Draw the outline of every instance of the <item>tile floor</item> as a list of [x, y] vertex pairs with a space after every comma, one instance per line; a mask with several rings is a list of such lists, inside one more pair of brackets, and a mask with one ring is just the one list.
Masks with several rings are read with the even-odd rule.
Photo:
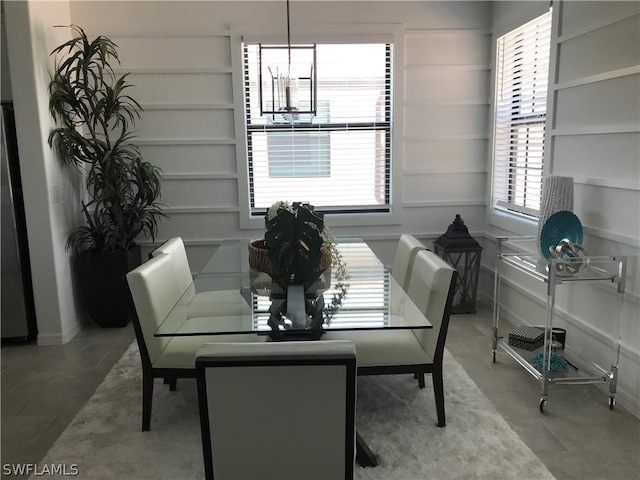
[[[490, 344], [492, 322], [489, 309], [481, 307], [478, 314], [453, 316], [446, 346], [522, 439], [541, 459], [557, 479], [606, 480], [640, 479], [640, 420], [620, 406], [609, 411], [606, 395], [594, 386], [553, 386], [544, 414], [539, 413], [539, 384], [505, 354], [499, 354], [497, 364], [492, 362]], [[1, 463], [38, 463], [84, 403], [89, 399], [104, 377], [134, 338], [133, 330], [130, 326], [118, 329], [86, 328], [65, 346], [4, 346], [1, 350]]]
[[62, 346], [12, 345], [2, 345], [0, 363], [1, 463], [38, 463], [81, 408], [93, 394], [95, 390], [135, 337], [131, 323], [128, 327], [113, 329], [102, 329], [91, 326], [81, 331], [69, 342]]

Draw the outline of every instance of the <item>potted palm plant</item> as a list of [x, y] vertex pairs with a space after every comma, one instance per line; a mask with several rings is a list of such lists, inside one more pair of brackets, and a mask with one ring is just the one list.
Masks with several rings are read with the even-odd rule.
[[112, 65], [119, 62], [116, 44], [104, 35], [91, 40], [79, 26], [71, 25], [75, 37], [54, 49], [51, 56], [59, 56], [49, 87], [49, 110], [58, 126], [50, 132], [48, 141], [64, 164], [73, 166], [85, 177], [87, 197], [82, 200], [82, 212], [86, 223], [71, 231], [67, 244], [77, 255], [75, 264], [82, 298], [93, 321], [101, 326], [124, 326], [129, 322], [132, 306], [125, 275], [130, 270], [141, 263], [140, 247], [135, 240], [140, 235], [153, 240], [157, 232], [158, 222], [165, 215], [159, 202], [162, 178], [160, 169], [142, 159], [139, 149], [132, 142], [136, 120], [140, 118], [141, 106], [128, 93], [127, 74], [116, 76]]

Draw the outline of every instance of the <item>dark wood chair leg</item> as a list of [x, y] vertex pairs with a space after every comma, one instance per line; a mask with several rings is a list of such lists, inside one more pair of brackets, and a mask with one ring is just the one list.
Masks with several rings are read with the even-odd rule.
[[417, 376], [419, 388], [425, 388], [425, 376], [424, 372], [421, 372], [416, 374]]
[[443, 382], [442, 365], [435, 367], [432, 373], [432, 378], [434, 390], [434, 394], [436, 405], [438, 424], [437, 422], [438, 427], [442, 427], [446, 426], [445, 408], [444, 393]]
[[374, 467], [378, 465], [378, 461], [377, 456], [373, 453], [369, 447], [356, 430], [356, 462], [363, 467]]
[[163, 382], [165, 384], [169, 384], [170, 382], [170, 381], [169, 377], [164, 377]]
[[151, 373], [145, 373], [143, 370], [143, 378], [142, 411], [142, 431], [150, 431], [151, 414], [152, 406], [153, 391], [153, 387], [154, 379]]
[[171, 377], [169, 380], [169, 390], [172, 391], [176, 391], [177, 389], [177, 377]]

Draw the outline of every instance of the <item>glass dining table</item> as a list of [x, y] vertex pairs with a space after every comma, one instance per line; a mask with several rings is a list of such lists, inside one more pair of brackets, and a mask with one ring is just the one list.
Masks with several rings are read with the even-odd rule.
[[154, 336], [161, 337], [212, 335], [231, 335], [264, 336], [271, 340], [308, 339], [319, 339], [326, 330], [430, 329], [431, 325], [365, 242], [357, 238], [340, 238], [335, 243], [346, 265], [347, 278], [338, 277], [330, 267], [305, 291], [294, 292], [292, 286], [286, 291], [272, 281], [268, 274], [252, 270], [249, 265], [248, 247], [251, 240], [229, 240], [222, 243], [194, 278], [193, 282], [156, 331]]
[[[323, 333], [329, 330], [355, 331], [360, 330], [429, 329], [433, 327], [365, 242], [357, 238], [339, 238], [336, 244], [346, 266], [347, 278], [334, 272], [330, 266], [306, 291], [296, 286], [289, 286], [286, 291], [271, 280], [268, 274], [251, 269], [249, 263], [249, 240], [231, 240], [221, 243], [159, 327], [153, 336], [162, 337], [213, 335], [233, 335], [234, 341], [321, 340]], [[356, 459], [361, 466], [376, 466], [379, 460], [356, 430]]]

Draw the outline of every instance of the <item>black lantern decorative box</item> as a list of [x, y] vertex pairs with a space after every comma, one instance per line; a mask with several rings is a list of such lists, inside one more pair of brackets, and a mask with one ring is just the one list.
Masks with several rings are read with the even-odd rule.
[[480, 267], [480, 263], [482, 248], [478, 242], [470, 235], [461, 217], [458, 213], [455, 219], [444, 234], [437, 238], [434, 243], [435, 253], [446, 261], [457, 270], [458, 274], [456, 282], [456, 288], [452, 313], [476, 313], [475, 305]]

